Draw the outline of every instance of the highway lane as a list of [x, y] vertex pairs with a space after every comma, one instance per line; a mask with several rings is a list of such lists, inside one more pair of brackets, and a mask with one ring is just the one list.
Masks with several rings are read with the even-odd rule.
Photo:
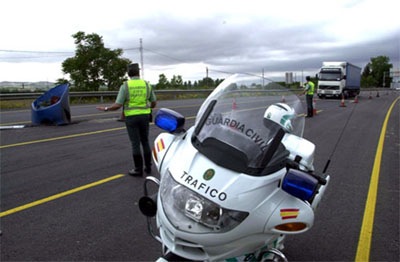
[[[14, 211], [1, 217], [1, 261], [51, 260], [66, 261], [98, 260], [109, 261], [152, 261], [160, 255], [160, 245], [147, 234], [144, 217], [138, 212], [137, 202], [143, 191], [143, 178], [135, 178], [124, 175], [131, 166], [130, 146], [123, 123], [116, 121], [120, 112], [100, 112], [95, 110], [95, 105], [71, 106], [73, 124], [59, 127], [43, 126], [1, 131], [1, 212]], [[331, 99], [317, 100], [318, 116], [306, 120], [305, 136], [317, 145], [317, 153], [315, 164], [317, 170], [322, 170], [327, 160], [332, 159], [328, 171], [332, 177], [331, 184], [319, 208], [313, 229], [304, 234], [287, 238], [285, 253], [290, 260], [305, 261], [349, 261], [355, 259], [369, 185], [380, 133], [386, 113], [398, 94], [394, 93], [371, 98], [365, 95], [361, 96], [358, 105], [346, 99], [346, 107], [339, 107], [340, 101]], [[393, 261], [398, 259], [399, 222], [399, 103], [397, 102], [388, 122], [383, 153], [370, 260]], [[173, 108], [187, 117], [187, 127], [193, 124], [196, 112], [202, 100], [181, 100], [177, 101], [159, 101], [159, 107]], [[1, 126], [15, 123], [30, 124], [30, 110], [1, 112]], [[115, 176], [122, 175], [112, 180], [82, 189], [80, 187]], [[153, 141], [160, 130], [152, 124], [150, 137]], [[14, 208], [34, 203], [20, 211]], [[47, 199], [53, 196], [60, 196], [53, 199]]]
[[[28, 203], [43, 202], [28, 209], [2, 217], [1, 260], [60, 260], [64, 261], [101, 260], [149, 260], [160, 254], [160, 246], [147, 235], [144, 217], [138, 213], [137, 202], [143, 191], [143, 179], [124, 176], [119, 179], [47, 202], [40, 201], [48, 197], [122, 173], [126, 173], [132, 164], [129, 141], [123, 123], [117, 122], [118, 112], [105, 113], [97, 111], [94, 105], [71, 107], [73, 124], [59, 127], [51, 126], [28, 127], [23, 129], [1, 130], [1, 173], [2, 177], [1, 190], [1, 211], [12, 210]], [[178, 102], [177, 109], [189, 116], [187, 122], [190, 125], [201, 101], [184, 100]], [[152, 125], [150, 133], [151, 141], [161, 131]], [[25, 119], [21, 117], [21, 110], [17, 114], [21, 122], [29, 120], [29, 110], [25, 114]], [[170, 101], [160, 102], [159, 106], [169, 106]], [[8, 116], [13, 112], [6, 112]]]
[[[312, 231], [294, 237], [287, 242], [288, 249], [293, 247], [289, 252], [291, 259], [296, 260], [304, 255], [304, 249], [313, 254], [314, 260], [345, 261], [354, 260], [358, 242], [369, 184], [377, 148], [378, 141], [385, 115], [395, 97], [387, 95], [376, 98], [361, 97], [358, 104], [346, 102], [346, 107], [340, 107], [337, 101], [328, 100], [316, 102], [323, 107], [323, 112], [316, 118], [307, 122], [305, 137], [315, 142], [317, 146], [316, 169], [321, 171], [327, 160], [331, 158], [331, 164], [328, 171], [332, 178], [330, 186], [316, 216], [316, 223]], [[371, 249], [371, 260], [378, 261], [396, 261], [400, 255], [398, 247], [399, 235], [393, 232], [399, 232], [399, 211], [391, 205], [398, 206], [399, 198], [399, 105], [398, 101], [390, 118], [388, 130], [386, 132], [385, 154], [383, 154], [382, 171], [380, 175], [380, 184], [377, 202], [378, 210], [386, 210], [391, 212], [376, 212], [376, 222], [384, 219], [385, 223], [375, 223], [372, 240], [374, 244]], [[331, 155], [342, 131], [342, 136], [333, 155]], [[391, 153], [386, 153], [391, 147]]]

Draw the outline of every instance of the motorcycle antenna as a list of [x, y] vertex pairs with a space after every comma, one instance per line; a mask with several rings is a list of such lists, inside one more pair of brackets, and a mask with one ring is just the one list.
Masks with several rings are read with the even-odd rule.
[[353, 113], [356, 106], [354, 106], [351, 111], [346, 121], [344, 126], [343, 127], [339, 136], [331, 153], [326, 163], [322, 173], [325, 174], [330, 164], [331, 160], [332, 157], [336, 150], [338, 145], [341, 140], [345, 130], [348, 124], [350, 119], [351, 119]]

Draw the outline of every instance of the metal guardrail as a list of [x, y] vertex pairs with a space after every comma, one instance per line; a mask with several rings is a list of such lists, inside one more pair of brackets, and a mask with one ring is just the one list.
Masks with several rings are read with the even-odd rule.
[[[201, 89], [197, 90], [155, 90], [156, 95], [168, 95], [176, 98], [180, 95], [195, 94], [199, 94], [207, 96], [209, 94], [214, 90], [212, 89]], [[0, 94], [0, 101], [13, 100], [29, 100], [27, 99], [33, 100], [37, 98], [45, 92], [37, 92], [33, 93], [4, 93]], [[104, 97], [116, 97], [119, 91], [101, 91], [95, 92], [91, 92], [70, 92], [69, 95], [71, 97], [76, 97], [80, 98], [89, 97], [98, 97], [102, 102]], [[366, 92], [395, 91], [395, 89], [389, 88], [361, 88], [361, 92]]]
[[[187, 94], [196, 94], [207, 95], [211, 93], [214, 89], [201, 89], [197, 90], [159, 90], [155, 91], [156, 95], [169, 95], [175, 98], [180, 95]], [[0, 100], [4, 101], [9, 100], [33, 100], [45, 93], [43, 92], [34, 92], [32, 93], [4, 93], [0, 94]], [[95, 92], [91, 92], [69, 92], [69, 96], [72, 97], [84, 98], [85, 97], [99, 97], [101, 102], [104, 97], [116, 97], [119, 91], [101, 91]]]

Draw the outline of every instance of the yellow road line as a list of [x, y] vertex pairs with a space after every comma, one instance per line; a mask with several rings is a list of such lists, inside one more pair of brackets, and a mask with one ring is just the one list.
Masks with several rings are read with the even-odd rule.
[[30, 141], [12, 144], [4, 145], [0, 146], [0, 149], [12, 147], [27, 145], [32, 144], [47, 142], [52, 141], [65, 139], [69, 138], [73, 138], [83, 136], [91, 135], [109, 132], [120, 130], [122, 130], [126, 128], [124, 125], [123, 127], [121, 127], [109, 129], [95, 131], [84, 133], [74, 134], [65, 136], [49, 138], [37, 140]]
[[15, 125], [19, 125], [28, 124], [32, 122], [24, 121], [20, 121], [22, 122], [16, 122], [4, 123], [0, 124], [0, 126], [6, 126]]
[[392, 104], [389, 109], [385, 118], [382, 128], [378, 144], [373, 167], [368, 193], [363, 219], [357, 250], [355, 261], [370, 261], [369, 257], [370, 255], [371, 242], [373, 229], [375, 210], [377, 195], [380, 170], [382, 154], [384, 143], [385, 135], [387, 127], [388, 120], [392, 110], [395, 104], [400, 98], [399, 96]]
[[9, 210], [0, 213], [0, 217], [2, 217], [22, 211], [45, 203], [48, 202], [52, 201], [65, 196], [70, 195], [89, 188], [94, 187], [113, 180], [126, 176], [122, 174], [119, 174], [114, 176], [104, 179], [79, 187], [48, 197], [29, 203]]

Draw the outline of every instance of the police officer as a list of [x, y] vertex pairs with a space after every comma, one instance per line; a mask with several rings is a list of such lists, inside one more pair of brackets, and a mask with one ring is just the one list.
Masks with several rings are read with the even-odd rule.
[[313, 104], [314, 88], [315, 86], [313, 82], [311, 82], [311, 80], [310, 76], [306, 76], [306, 81], [304, 91], [305, 96], [306, 94], [307, 112], [307, 116], [305, 117], [313, 117]]
[[[130, 79], [122, 84], [115, 102], [111, 107], [97, 107], [98, 110], [107, 111], [117, 110], [122, 107], [125, 117], [125, 123], [132, 147], [133, 162], [135, 167], [129, 171], [129, 174], [133, 176], [143, 176], [143, 159], [144, 161], [144, 171], [149, 174], [151, 171], [151, 150], [149, 142], [149, 124], [151, 117], [151, 109], [156, 106], [156, 97], [151, 85], [144, 80], [140, 79], [140, 71], [138, 63], [135, 63], [128, 66], [128, 75]], [[142, 147], [143, 153], [142, 155], [141, 147]]]

